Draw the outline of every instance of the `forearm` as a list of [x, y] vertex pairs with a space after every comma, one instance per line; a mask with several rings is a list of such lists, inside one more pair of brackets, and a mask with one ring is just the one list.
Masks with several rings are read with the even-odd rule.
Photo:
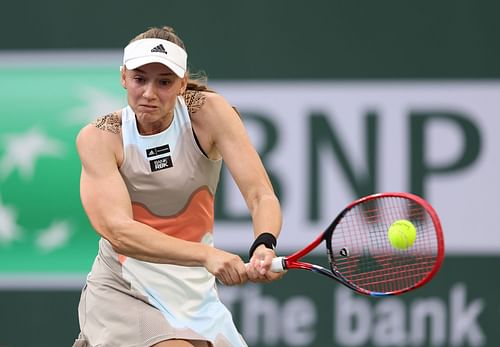
[[254, 199], [250, 207], [252, 217], [254, 233], [254, 237], [255, 237], [264, 232], [272, 233], [277, 239], [280, 233], [282, 222], [282, 215], [280, 205], [278, 200], [274, 194], [269, 193], [263, 194]]
[[100, 233], [107, 235], [106, 239], [111, 243], [116, 252], [129, 257], [144, 261], [156, 263], [164, 263], [187, 266], [204, 266], [212, 247], [198, 242], [186, 241], [162, 233], [142, 223], [132, 220], [111, 227], [106, 233]]
[[107, 234], [113, 236], [106, 238], [112, 243], [113, 247], [118, 253], [144, 261], [156, 263], [163, 263], [186, 266], [203, 266], [221, 282], [228, 285], [239, 284], [243, 283], [248, 280], [245, 266], [242, 260], [239, 256], [220, 250], [208, 245], [197, 242], [185, 241], [162, 233], [144, 224], [132, 220], [124, 223], [118, 228]]
[[[281, 278], [282, 274], [270, 272], [272, 260], [276, 255], [274, 249], [276, 246], [276, 240], [279, 236], [282, 223], [282, 218], [280, 204], [273, 192], [262, 196], [251, 208], [254, 227], [254, 236], [255, 240], [250, 247], [249, 252], [249, 258], [252, 266], [246, 268], [250, 280], [254, 282], [266, 282], [275, 280]], [[274, 234], [274, 238], [266, 233]]]

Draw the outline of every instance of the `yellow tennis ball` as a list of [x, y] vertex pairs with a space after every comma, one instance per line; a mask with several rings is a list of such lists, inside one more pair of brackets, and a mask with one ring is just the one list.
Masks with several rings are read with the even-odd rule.
[[406, 220], [398, 220], [391, 224], [388, 230], [388, 238], [393, 248], [400, 249], [406, 249], [412, 246], [416, 239], [416, 229], [414, 225], [410, 221]]

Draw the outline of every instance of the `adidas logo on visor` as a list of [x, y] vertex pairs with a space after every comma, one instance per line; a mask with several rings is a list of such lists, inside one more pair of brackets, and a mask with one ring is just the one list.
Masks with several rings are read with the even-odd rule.
[[167, 53], [167, 52], [162, 44], [161, 44], [157, 46], [152, 49], [151, 48], [151, 52], [155, 52], [168, 54]]

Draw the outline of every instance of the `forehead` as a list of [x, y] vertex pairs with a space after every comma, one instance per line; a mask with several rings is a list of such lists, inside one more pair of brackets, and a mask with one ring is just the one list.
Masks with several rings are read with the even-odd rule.
[[150, 63], [141, 66], [133, 70], [129, 70], [129, 71], [142, 73], [145, 74], [163, 75], [167, 76], [168, 75], [172, 75], [176, 76], [174, 72], [171, 69], [164, 65], [160, 63]]

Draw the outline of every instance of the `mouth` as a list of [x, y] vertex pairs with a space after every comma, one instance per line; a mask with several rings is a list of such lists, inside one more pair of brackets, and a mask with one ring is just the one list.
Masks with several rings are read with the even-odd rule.
[[149, 112], [154, 111], [158, 109], [158, 107], [153, 105], [139, 104], [138, 107], [141, 111]]

